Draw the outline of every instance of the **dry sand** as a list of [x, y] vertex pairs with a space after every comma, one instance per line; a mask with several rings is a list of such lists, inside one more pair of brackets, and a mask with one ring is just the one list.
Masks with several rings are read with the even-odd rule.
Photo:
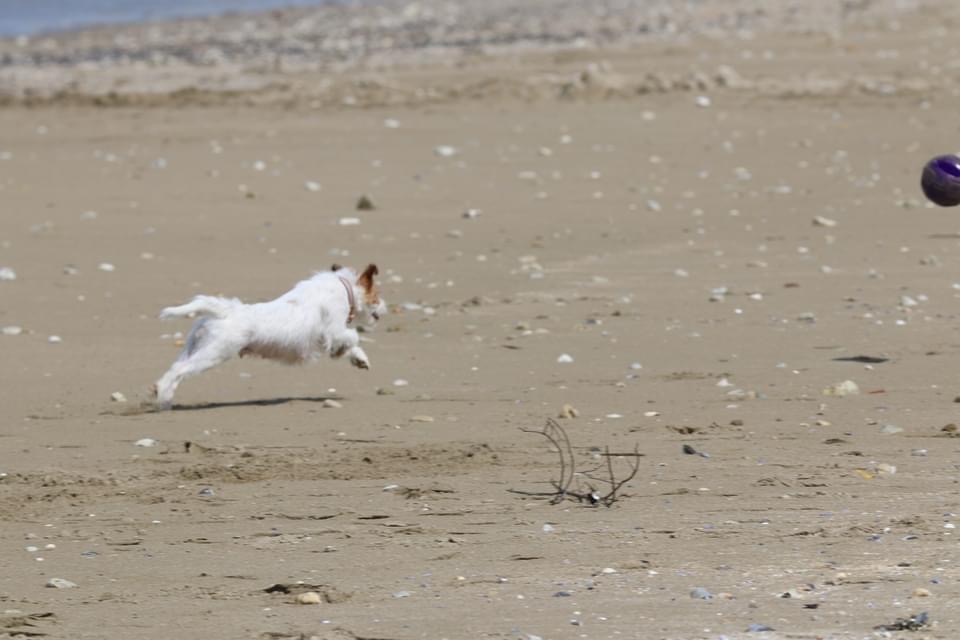
[[[0, 606], [2, 633], [61, 638], [367, 638], [957, 638], [957, 439], [944, 426], [957, 420], [960, 283], [960, 218], [920, 202], [918, 171], [929, 155], [959, 149], [952, 5], [924, 2], [924, 8], [831, 31], [756, 32], [750, 39], [700, 37], [496, 56], [373, 72], [290, 72], [268, 91], [113, 97], [114, 107], [94, 106], [88, 92], [30, 102], [20, 95], [0, 112], [0, 262], [17, 276], [0, 282], [0, 326], [23, 329], [0, 337], [3, 420], [0, 436]], [[265, 300], [333, 261], [359, 266], [376, 261], [392, 312], [368, 338], [371, 372], [328, 361], [304, 369], [242, 359], [183, 383], [172, 412], [145, 411], [146, 390], [177, 354], [176, 335], [190, 324], [158, 322], [157, 310], [201, 292]], [[547, 491], [559, 472], [555, 450], [533, 433], [567, 403], [580, 417], [562, 419], [581, 471], [599, 463], [598, 452], [640, 450], [639, 471], [610, 509], [517, 493]], [[914, 633], [874, 629], [924, 610], [934, 624]], [[846, 379], [859, 385], [858, 395], [823, 394]], [[320, 592], [322, 605], [294, 604], [298, 591]], [[377, 209], [354, 211], [359, 195], [369, 193]], [[74, 588], [46, 588], [51, 577], [72, 581]], [[710, 457], [683, 454], [685, 444]]]

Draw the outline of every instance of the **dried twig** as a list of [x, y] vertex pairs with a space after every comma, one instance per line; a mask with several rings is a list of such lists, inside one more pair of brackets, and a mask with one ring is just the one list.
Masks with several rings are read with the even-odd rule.
[[[555, 491], [547, 493], [537, 493], [514, 491], [526, 495], [549, 496], [551, 504], [558, 504], [568, 498], [594, 505], [601, 504], [610, 508], [619, 498], [618, 491], [636, 476], [639, 470], [641, 454], [636, 446], [632, 453], [611, 453], [608, 446], [601, 455], [605, 458], [604, 464], [586, 471], [578, 472], [572, 444], [564, 428], [551, 417], [541, 430], [521, 428], [521, 431], [542, 436], [557, 450], [559, 458], [559, 480], [550, 480]], [[613, 458], [633, 458], [628, 474], [624, 479], [617, 480], [613, 462]], [[589, 482], [573, 487], [582, 479], [607, 485], [607, 492], [602, 494]], [[593, 475], [602, 468], [606, 470], [606, 478]]]

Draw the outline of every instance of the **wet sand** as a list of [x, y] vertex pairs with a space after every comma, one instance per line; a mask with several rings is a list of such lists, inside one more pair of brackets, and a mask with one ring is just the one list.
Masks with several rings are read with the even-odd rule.
[[[956, 421], [960, 238], [958, 213], [925, 205], [916, 182], [927, 157], [958, 149], [951, 5], [925, 2], [921, 10], [858, 19], [837, 30], [763, 30], [746, 40], [703, 35], [464, 57], [458, 63], [277, 71], [257, 90], [10, 95], [0, 114], [0, 265], [16, 273], [0, 289], [2, 335], [1, 525], [0, 632], [65, 638], [861, 638], [884, 637], [875, 627], [925, 611], [933, 623], [910, 637], [951, 638], [956, 627]], [[243, 358], [183, 383], [171, 412], [150, 411], [147, 390], [174, 358], [187, 321], [159, 322], [158, 310], [202, 292], [264, 300], [331, 263], [379, 265], [391, 314], [365, 339], [371, 372], [329, 360], [301, 369]], [[638, 471], [610, 508], [545, 497], [560, 472], [556, 450], [535, 433], [550, 417], [565, 428], [578, 471], [576, 491], [603, 490], [604, 451], [641, 454]], [[319, 592], [320, 605], [295, 604], [297, 592]], [[839, 396], [829, 390], [849, 379], [860, 392]], [[613, 470], [622, 479], [632, 458], [622, 456]], [[73, 588], [47, 588], [50, 578], [69, 580]], [[354, 209], [365, 193], [377, 209]], [[578, 417], [557, 417], [569, 403]]]

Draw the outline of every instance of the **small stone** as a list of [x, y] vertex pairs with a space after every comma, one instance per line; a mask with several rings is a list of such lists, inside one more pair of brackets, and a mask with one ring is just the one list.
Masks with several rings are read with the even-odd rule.
[[393, 385], [397, 387], [404, 387], [409, 385], [408, 381], [404, 379], [397, 379], [393, 381]]
[[604, 574], [616, 574], [617, 570], [613, 568], [608, 567], [603, 569], [602, 569], [601, 573]]
[[322, 597], [317, 592], [311, 591], [306, 591], [308, 592], [301, 593], [296, 596], [296, 600], [297, 604], [306, 605], [316, 605], [322, 603]]
[[956, 424], [952, 423], [949, 423], [941, 428], [941, 432], [949, 434], [956, 434], [960, 430]]
[[885, 434], [895, 434], [900, 433], [904, 431], [904, 429], [898, 426], [891, 424], [885, 424], [880, 428], [880, 433]]
[[135, 446], [140, 447], [152, 447], [156, 446], [157, 442], [154, 438], [142, 438], [134, 443]]
[[343, 407], [342, 403], [339, 402], [333, 399], [328, 398], [323, 401], [322, 406], [324, 408], [329, 408], [338, 409]]
[[410, 420], [414, 422], [427, 423], [431, 423], [435, 421], [434, 417], [427, 415], [414, 415]]
[[392, 389], [380, 387], [376, 389], [376, 394], [380, 396], [386, 396], [395, 395], [395, 393]]
[[577, 418], [580, 414], [576, 408], [569, 404], [564, 404], [559, 413], [558, 417], [568, 419]]
[[211, 497], [215, 495], [214, 489], [207, 487], [202, 489], [198, 492], [198, 495], [205, 497]]
[[709, 97], [704, 95], [700, 95], [695, 98], [695, 105], [701, 108], [706, 108], [711, 106], [712, 102]]
[[341, 217], [338, 221], [339, 226], [356, 226], [361, 223], [360, 219], [355, 217]]
[[122, 392], [117, 391], [112, 393], [110, 397], [112, 401], [120, 403], [127, 402], [127, 398], [125, 396]]
[[930, 597], [932, 594], [932, 592], [926, 588], [918, 587], [912, 593], [912, 597], [917, 598]]
[[105, 272], [115, 272], [115, 264], [105, 262], [98, 265], [98, 269]]
[[749, 632], [754, 633], [770, 631], [776, 630], [769, 626], [764, 624], [753, 623], [749, 625], [746, 631]]
[[396, 119], [392, 118], [388, 118], [383, 121], [384, 127], [392, 129], [396, 129], [400, 127], [400, 121]]
[[5, 326], [0, 329], [0, 332], [2, 332], [2, 335], [9, 336], [14, 336], [22, 334], [23, 330], [22, 327], [14, 325], [8, 325], [10, 326]]
[[695, 599], [710, 600], [714, 598], [714, 595], [706, 589], [701, 587], [697, 587], [690, 591], [690, 598]]
[[0, 267], [0, 281], [12, 281], [16, 280], [17, 276], [15, 270], [9, 267]]
[[475, 219], [479, 217], [482, 213], [480, 209], [472, 208], [465, 210], [462, 214], [463, 219]]
[[439, 145], [434, 148], [434, 152], [437, 156], [442, 157], [451, 157], [456, 155], [460, 152], [457, 148], [449, 145]]
[[825, 227], [832, 228], [837, 226], [837, 221], [823, 216], [817, 216], [813, 218], [813, 222], [814, 226]]
[[544, 524], [541, 530], [545, 533], [551, 533], [555, 531], [555, 529], [552, 525], [548, 524]]
[[322, 187], [320, 183], [313, 181], [306, 181], [304, 184], [305, 189], [311, 192], [317, 192], [321, 191]]
[[928, 450], [924, 448], [920, 448], [911, 450], [911, 455], [915, 457], [926, 457], [928, 454]]
[[876, 465], [876, 469], [879, 475], [883, 476], [886, 475], [894, 475], [897, 471], [897, 466], [886, 463], [880, 463]]
[[574, 358], [568, 354], [565, 353], [560, 355], [557, 359], [557, 363], [574, 363]]
[[860, 392], [859, 386], [851, 380], [846, 380], [823, 390], [823, 395], [842, 397], [852, 395], [858, 395]]
[[47, 338], [48, 343], [55, 344], [60, 343], [62, 342], [62, 338], [60, 336], [56, 335], [52, 335]]
[[376, 206], [370, 196], [363, 194], [358, 200], [356, 204], [356, 209], [359, 211], [371, 211], [376, 209]]
[[46, 587], [51, 588], [62, 589], [75, 588], [79, 585], [66, 579], [54, 577], [49, 579], [46, 584]]
[[412, 596], [411, 592], [407, 591], [399, 591], [392, 594], [394, 598], [406, 598]]

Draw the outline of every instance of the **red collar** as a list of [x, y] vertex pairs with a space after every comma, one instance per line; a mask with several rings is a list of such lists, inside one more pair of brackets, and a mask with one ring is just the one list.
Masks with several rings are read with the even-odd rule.
[[356, 308], [354, 292], [352, 286], [345, 278], [338, 276], [346, 291], [349, 303], [349, 311], [347, 320], [347, 324], [351, 323], [355, 319], [356, 313]]

